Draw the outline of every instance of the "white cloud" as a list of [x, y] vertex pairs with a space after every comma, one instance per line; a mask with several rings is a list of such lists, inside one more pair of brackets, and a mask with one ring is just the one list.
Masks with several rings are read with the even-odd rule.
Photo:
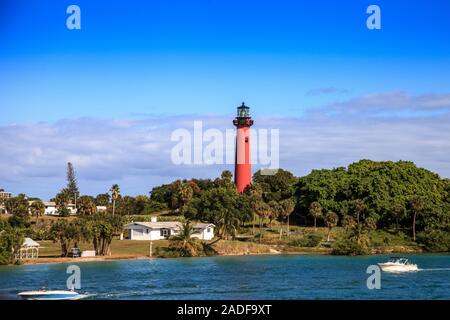
[[394, 114], [406, 116], [408, 111], [410, 115], [417, 115], [432, 114], [438, 112], [446, 112], [450, 111], [450, 94], [441, 94], [431, 93], [413, 96], [401, 91], [393, 91], [366, 95], [340, 102], [336, 102], [326, 106], [322, 111], [345, 114], [351, 113], [355, 114], [362, 113], [366, 116], [370, 113], [370, 115], [374, 115], [386, 113], [390, 115]]
[[[119, 183], [124, 194], [146, 194], [153, 186], [176, 179], [196, 177], [200, 178], [217, 177], [223, 169], [233, 170], [232, 166], [221, 165], [201, 166], [176, 166], [171, 163], [170, 152], [175, 143], [170, 141], [170, 133], [177, 128], [193, 129], [193, 120], [203, 120], [204, 128], [213, 127], [223, 130], [231, 128], [231, 116], [207, 116], [186, 115], [173, 117], [152, 117], [135, 120], [80, 119], [64, 120], [54, 123], [41, 123], [1, 126], [0, 186], [17, 193], [22, 192], [44, 198], [52, 197], [65, 183], [66, 162], [71, 161], [75, 164], [82, 193], [94, 194], [107, 191], [113, 182]], [[450, 177], [450, 115], [406, 117], [370, 117], [372, 105], [376, 110], [379, 106], [386, 109], [387, 105], [402, 108], [409, 105], [406, 101], [415, 101], [415, 108], [446, 108], [448, 95], [425, 95], [412, 97], [404, 94], [386, 94], [378, 96], [369, 96], [353, 99], [339, 105], [339, 107], [350, 106], [360, 111], [352, 115], [346, 114], [337, 115], [310, 113], [301, 118], [279, 117], [255, 117], [255, 128], [280, 128], [280, 165], [299, 175], [304, 175], [317, 168], [329, 168], [346, 165], [364, 158], [376, 160], [411, 160], [446, 177]]]

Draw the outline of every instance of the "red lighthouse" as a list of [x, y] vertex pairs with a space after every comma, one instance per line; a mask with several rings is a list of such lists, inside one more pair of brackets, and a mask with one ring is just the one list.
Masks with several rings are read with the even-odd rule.
[[252, 175], [251, 171], [250, 148], [250, 127], [254, 124], [249, 112], [249, 108], [243, 102], [242, 105], [237, 108], [237, 115], [233, 122], [237, 129], [236, 140], [235, 169], [235, 183], [239, 192], [243, 192], [247, 186], [251, 184]]

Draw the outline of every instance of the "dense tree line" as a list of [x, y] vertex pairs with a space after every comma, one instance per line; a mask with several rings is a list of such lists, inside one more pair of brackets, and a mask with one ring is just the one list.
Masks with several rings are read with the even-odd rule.
[[405, 161], [393, 162], [378, 162], [367, 160], [362, 160], [352, 164], [347, 168], [338, 168], [330, 170], [314, 170], [308, 175], [299, 179], [295, 187], [295, 195], [297, 202], [296, 213], [305, 223], [312, 220], [323, 221], [323, 216], [330, 212], [336, 213], [341, 225], [346, 225], [352, 220], [361, 228], [370, 224], [372, 228], [388, 228], [392, 227], [408, 231], [412, 237], [430, 249], [443, 249], [447, 251], [450, 247], [450, 191], [448, 179], [442, 179], [436, 174], [428, 170], [417, 167], [414, 163]]
[[[66, 256], [68, 247], [80, 241], [91, 241], [99, 254], [108, 254], [112, 236], [117, 234], [122, 216], [155, 213], [170, 211], [187, 219], [215, 223], [218, 237], [225, 239], [235, 238], [244, 224], [252, 223], [252, 233], [256, 235], [255, 228], [259, 227], [260, 240], [266, 227], [271, 227], [273, 221], [278, 220], [281, 224], [280, 235], [289, 234], [289, 217], [293, 212], [297, 224], [328, 227], [328, 242], [332, 228], [342, 226], [345, 234], [332, 246], [335, 254], [364, 254], [370, 251], [370, 233], [376, 229], [390, 230], [407, 234], [415, 242], [432, 251], [450, 251], [450, 179], [442, 179], [436, 174], [407, 161], [389, 162], [362, 160], [343, 168], [314, 170], [308, 175], [298, 178], [288, 171], [280, 169], [273, 175], [264, 175], [259, 171], [254, 174], [253, 183], [242, 194], [238, 193], [234, 185], [231, 172], [225, 171], [217, 179], [202, 179], [180, 180], [153, 188], [148, 196], [121, 196], [119, 185], [113, 185], [108, 193], [100, 194], [95, 197], [84, 195], [79, 198], [73, 168], [68, 171], [68, 186], [60, 191], [54, 198], [60, 216], [68, 215], [67, 205], [76, 199], [79, 217], [72, 222], [62, 220], [51, 227], [51, 237], [61, 243], [62, 254]], [[1, 262], [12, 261], [13, 253], [23, 236], [30, 233], [30, 213], [36, 224], [44, 212], [44, 204], [38, 199], [27, 198], [24, 194], [20, 194], [3, 202], [5, 207], [12, 215], [0, 225]], [[106, 212], [97, 212], [97, 206], [106, 206]]]

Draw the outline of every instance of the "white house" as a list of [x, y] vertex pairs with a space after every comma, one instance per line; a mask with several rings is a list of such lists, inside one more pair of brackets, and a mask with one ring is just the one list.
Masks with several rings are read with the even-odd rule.
[[107, 206], [96, 206], [97, 213], [98, 212], [106, 212], [107, 210]]
[[[44, 201], [45, 211], [44, 215], [58, 215], [56, 205], [56, 203], [52, 201]], [[77, 210], [74, 204], [71, 203], [66, 207], [70, 210], [70, 214], [76, 214]]]
[[[166, 239], [173, 235], [177, 235], [182, 227], [182, 222], [157, 222], [153, 217], [151, 222], [134, 222], [127, 224], [124, 228], [129, 231], [129, 240], [159, 240]], [[214, 229], [215, 225], [210, 223], [194, 223], [193, 226], [195, 233], [191, 236], [204, 240], [211, 240], [214, 236]]]

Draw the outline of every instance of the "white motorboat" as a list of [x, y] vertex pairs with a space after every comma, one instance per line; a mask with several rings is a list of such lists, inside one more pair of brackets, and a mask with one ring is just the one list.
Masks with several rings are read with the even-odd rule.
[[382, 263], [378, 263], [378, 264], [382, 271], [387, 272], [404, 272], [417, 271], [419, 270], [417, 264], [413, 264], [409, 262], [407, 258], [403, 257], [391, 257], [388, 262]]
[[76, 300], [84, 297], [85, 296], [80, 294], [72, 290], [48, 290], [43, 288], [35, 291], [26, 291], [18, 293], [21, 298], [27, 300]]

